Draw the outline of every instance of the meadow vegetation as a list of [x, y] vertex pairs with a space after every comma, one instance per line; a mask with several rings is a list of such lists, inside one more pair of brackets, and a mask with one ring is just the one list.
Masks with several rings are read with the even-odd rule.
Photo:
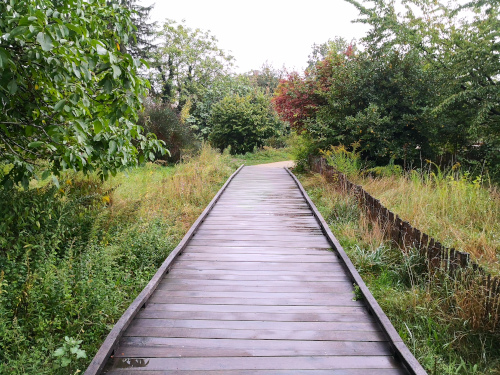
[[352, 182], [360, 185], [386, 207], [417, 228], [435, 238], [445, 246], [469, 253], [473, 259], [495, 274], [500, 273], [500, 199], [497, 185], [493, 184], [486, 177], [476, 176], [462, 169], [459, 163], [445, 170], [427, 160], [426, 167], [404, 171], [400, 166], [392, 164], [369, 168], [367, 163], [362, 160], [355, 144], [350, 151], [343, 146], [336, 146], [322, 152], [330, 165], [347, 176]]
[[151, 163], [119, 174], [104, 183], [94, 175], [85, 177], [76, 173], [65, 173], [59, 188], [50, 183], [27, 190], [1, 191], [0, 212], [4, 219], [1, 224], [0, 323], [0, 374], [66, 374], [85, 369], [106, 335], [134, 298], [147, 283], [168, 254], [172, 250], [235, 168], [230, 158], [208, 147], [203, 147], [198, 155], [192, 156], [182, 164], [166, 167]]
[[[341, 193], [336, 186], [319, 175], [303, 174], [299, 178], [361, 275], [363, 279], [409, 348], [428, 372], [433, 375], [464, 374], [499, 374], [500, 362], [500, 333], [498, 317], [484, 320], [482, 306], [478, 300], [479, 290], [474, 283], [468, 284], [462, 279], [452, 279], [447, 274], [439, 272], [429, 272], [426, 259], [413, 249], [402, 251], [384, 239], [384, 231], [369, 220], [361, 210], [355, 197]], [[457, 230], [470, 231], [470, 227], [482, 225], [480, 220], [469, 221], [464, 225], [456, 225]], [[383, 179], [373, 179], [370, 184], [372, 191], [376, 191], [378, 183], [382, 185], [381, 189], [389, 183]], [[421, 202], [404, 202], [415, 211], [426, 214], [424, 207], [419, 207]], [[408, 198], [408, 194], [404, 193], [404, 198]], [[388, 180], [395, 183], [393, 178]], [[494, 266], [498, 269], [498, 263]]]

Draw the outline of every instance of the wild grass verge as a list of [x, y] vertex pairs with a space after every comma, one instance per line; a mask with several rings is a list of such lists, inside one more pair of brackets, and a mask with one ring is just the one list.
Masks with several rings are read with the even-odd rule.
[[473, 259], [493, 274], [500, 275], [500, 194], [497, 187], [481, 176], [474, 177], [468, 172], [462, 170], [459, 164], [447, 170], [443, 171], [436, 165], [428, 161], [428, 167], [423, 169], [404, 171], [399, 166], [392, 164], [383, 167], [367, 168], [363, 165], [354, 145], [352, 152], [341, 146], [333, 147], [323, 153], [330, 165], [347, 176], [352, 182], [362, 185], [365, 190], [380, 201], [387, 208], [400, 216], [402, 220], [407, 221], [413, 226], [433, 237], [446, 247], [469, 253]]
[[360, 210], [356, 198], [341, 194], [334, 186], [319, 175], [301, 175], [300, 180], [337, 237], [373, 294], [409, 348], [431, 375], [472, 374], [491, 375], [500, 373], [500, 333], [498, 329], [474, 324], [473, 316], [477, 312], [473, 302], [477, 291], [473, 287], [469, 288], [464, 283], [455, 281], [443, 274], [428, 272], [426, 261], [415, 251], [403, 252], [384, 240], [383, 230], [370, 222]]
[[151, 164], [120, 174], [104, 183], [92, 177], [83, 177], [69, 173], [62, 179], [60, 188], [50, 185], [25, 191], [0, 192], [0, 210], [3, 218], [0, 230], [0, 374], [73, 374], [85, 369], [112, 326], [152, 276], [163, 261], [235, 168], [230, 159], [209, 148], [202, 148], [200, 155], [174, 167], [163, 167]]

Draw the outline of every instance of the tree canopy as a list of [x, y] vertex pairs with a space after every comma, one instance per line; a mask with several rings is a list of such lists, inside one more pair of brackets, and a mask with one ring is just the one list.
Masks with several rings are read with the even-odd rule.
[[294, 73], [280, 83], [274, 101], [280, 116], [297, 129], [309, 133], [319, 146], [359, 144], [363, 156], [378, 163], [386, 163], [392, 159], [400, 163], [420, 164], [422, 158], [445, 162], [456, 161], [470, 162], [489, 167], [490, 172], [500, 174], [500, 86], [500, 46], [498, 39], [500, 2], [473, 0], [464, 5], [443, 3], [432, 0], [411, 0], [403, 2], [404, 10], [400, 12], [393, 0], [367, 0], [363, 2], [348, 0], [360, 10], [361, 21], [371, 26], [369, 33], [361, 42], [361, 49], [338, 38], [313, 47], [309, 60], [309, 66], [303, 74]]
[[56, 175], [63, 169], [73, 169], [85, 172], [100, 170], [103, 178], [123, 167], [133, 165], [153, 155], [152, 151], [161, 149], [161, 144], [151, 136], [145, 137], [135, 122], [147, 84], [136, 74], [141, 62], [120, 50], [120, 45], [128, 43], [134, 31], [130, 18], [130, 11], [116, 4], [101, 0], [40, 0], [36, 2], [21, 0], [0, 3], [0, 99], [3, 109], [0, 113], [0, 161], [5, 167], [1, 173], [7, 186], [21, 181], [25, 186], [34, 175], [34, 165], [42, 163], [43, 176]]
[[211, 82], [220, 77], [229, 74], [229, 68], [232, 64], [233, 57], [227, 54], [217, 46], [217, 39], [207, 31], [199, 29], [192, 29], [184, 24], [179, 24], [172, 20], [167, 20], [158, 34], [159, 44], [156, 50], [152, 55], [152, 67], [149, 77], [152, 83], [153, 95], [161, 98], [162, 102], [172, 104], [180, 111], [190, 98], [195, 98], [203, 88], [209, 86]]

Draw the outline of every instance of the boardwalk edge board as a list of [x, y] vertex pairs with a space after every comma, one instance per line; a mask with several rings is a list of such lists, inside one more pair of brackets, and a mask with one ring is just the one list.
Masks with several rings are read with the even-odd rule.
[[383, 311], [369, 290], [349, 258], [318, 210], [297, 178], [286, 166], [285, 169], [295, 182], [320, 225], [329, 242], [335, 250], [338, 256], [342, 261], [354, 284], [356, 284], [362, 294], [368, 308], [380, 325], [384, 333], [388, 338], [391, 349], [393, 350], [395, 359], [401, 362], [411, 375], [427, 375], [427, 373], [406, 346], [388, 318]]
[[217, 202], [229, 184], [245, 165], [241, 165], [229, 178], [188, 231], [178, 245], [168, 256], [150, 281], [132, 303], [114, 326], [108, 335], [85, 372], [84, 375], [96, 375], [101, 373], [107, 361], [113, 353], [123, 333], [128, 327], [132, 321], [149, 299], [152, 294], [156, 289], [176, 258], [181, 254], [195, 233]]

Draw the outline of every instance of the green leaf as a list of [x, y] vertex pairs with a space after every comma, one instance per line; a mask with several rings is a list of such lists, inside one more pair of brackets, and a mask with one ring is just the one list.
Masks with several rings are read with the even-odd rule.
[[82, 29], [76, 25], [75, 25], [68, 23], [64, 25], [68, 28], [68, 29], [73, 31], [77, 33], [78, 34], [82, 34]]
[[56, 104], [54, 107], [54, 111], [58, 112], [59, 111], [63, 108], [66, 103], [66, 99], [63, 99], [61, 100], [57, 103]]
[[32, 142], [28, 144], [28, 147], [31, 148], [38, 148], [44, 144], [46, 142], [39, 141], [35, 141], [37, 142]]
[[53, 356], [57, 357], [64, 356], [65, 354], [65, 350], [61, 347], [57, 349], [56, 349], [53, 354]]
[[66, 367], [71, 363], [71, 359], [69, 358], [61, 358], [61, 365], [62, 367]]
[[10, 37], [14, 37], [24, 33], [28, 28], [27, 26], [19, 26], [15, 28], [10, 32]]
[[116, 141], [112, 140], [111, 140], [109, 144], [109, 154], [111, 155], [115, 153], [117, 148], [117, 144]]
[[60, 187], [58, 178], [56, 176], [52, 175], [51, 178], [52, 176], [52, 181], [57, 188], [59, 188]]
[[17, 92], [18, 88], [18, 87], [17, 83], [15, 79], [14, 79], [10, 81], [7, 86], [8, 89], [10, 94], [13, 95]]
[[106, 79], [103, 86], [106, 93], [109, 94], [112, 92], [112, 82], [108, 79]]
[[97, 44], [96, 47], [97, 52], [99, 55], [103, 55], [107, 54], [108, 51], [103, 47], [99, 44]]
[[51, 174], [51, 171], [50, 170], [46, 170], [42, 173], [41, 178], [43, 180], [44, 180], [48, 178]]
[[120, 76], [122, 72], [121, 72], [120, 68], [116, 65], [112, 65], [113, 73], [113, 78], [116, 79]]
[[0, 69], [3, 69], [8, 66], [7, 65], [9, 61], [9, 58], [7, 53], [4, 49], [0, 48]]
[[37, 36], [37, 40], [40, 44], [43, 50], [45, 51], [49, 51], [53, 48], [53, 44], [52, 40], [49, 35], [48, 35], [43, 32], [39, 32]]
[[95, 134], [97, 134], [101, 132], [102, 130], [102, 123], [100, 121], [96, 121], [94, 124], [94, 130]]
[[77, 357], [76, 358], [78, 359], [83, 358], [87, 358], [86, 353], [84, 350], [80, 349], [78, 349], [76, 353]]

